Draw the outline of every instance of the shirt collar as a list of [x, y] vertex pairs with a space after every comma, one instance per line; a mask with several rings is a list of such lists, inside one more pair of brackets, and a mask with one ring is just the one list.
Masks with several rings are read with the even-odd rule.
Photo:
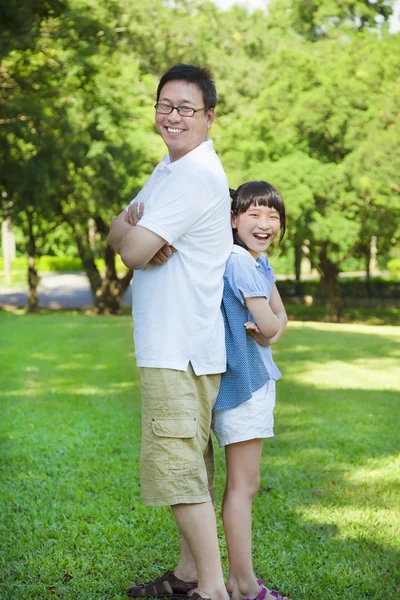
[[163, 157], [158, 166], [161, 169], [166, 168], [172, 172], [176, 168], [180, 168], [186, 161], [196, 159], [194, 160], [198, 160], [203, 153], [211, 151], [214, 149], [212, 139], [207, 139], [202, 142], [195, 148], [191, 151], [186, 154], [179, 159], [175, 161], [171, 162], [169, 155], [168, 153]]
[[[250, 257], [253, 262], [254, 262], [255, 266], [259, 267], [261, 265], [261, 261], [254, 258], [250, 252], [241, 246], [234, 244], [232, 249], [232, 253], [239, 254], [241, 255]], [[261, 254], [260, 257], [261, 259]]]

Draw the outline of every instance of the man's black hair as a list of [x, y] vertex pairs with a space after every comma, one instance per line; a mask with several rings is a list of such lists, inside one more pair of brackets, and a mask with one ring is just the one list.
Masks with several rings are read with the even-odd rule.
[[202, 94], [204, 104], [207, 109], [215, 108], [217, 101], [217, 94], [212, 74], [208, 69], [193, 65], [180, 63], [170, 68], [161, 78], [157, 90], [157, 101], [158, 103], [161, 91], [165, 84], [170, 81], [186, 81], [184, 82], [195, 84]]

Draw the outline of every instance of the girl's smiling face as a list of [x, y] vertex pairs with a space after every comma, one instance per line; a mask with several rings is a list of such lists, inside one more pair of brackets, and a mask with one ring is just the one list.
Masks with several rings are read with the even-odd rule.
[[251, 204], [249, 208], [243, 213], [236, 216], [232, 214], [232, 228], [236, 230], [237, 236], [245, 245], [254, 258], [258, 258], [259, 254], [267, 249], [274, 240], [280, 229], [280, 215], [276, 209], [265, 206]]

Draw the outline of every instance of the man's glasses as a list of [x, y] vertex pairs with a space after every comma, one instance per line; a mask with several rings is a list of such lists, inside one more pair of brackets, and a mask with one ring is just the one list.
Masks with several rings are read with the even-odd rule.
[[160, 103], [155, 103], [154, 107], [157, 113], [166, 115], [171, 114], [174, 109], [177, 111], [180, 116], [187, 117], [193, 117], [196, 113], [207, 109], [207, 106], [200, 109], [194, 109], [189, 107], [183, 106], [171, 106], [166, 104]]

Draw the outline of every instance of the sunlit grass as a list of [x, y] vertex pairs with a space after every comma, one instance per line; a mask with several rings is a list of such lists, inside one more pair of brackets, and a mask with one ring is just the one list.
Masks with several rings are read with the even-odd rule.
[[[174, 566], [177, 556], [178, 536], [168, 509], [144, 509], [139, 498], [140, 389], [134, 360], [131, 319], [64, 314], [24, 315], [0, 312], [1, 483], [0, 506], [0, 599], [65, 597], [78, 600], [122, 598], [122, 590], [129, 581], [151, 578]], [[398, 501], [400, 488], [399, 357], [399, 328], [293, 322], [273, 353], [284, 375], [278, 386], [275, 438], [264, 443], [261, 486], [254, 508], [254, 558], [257, 575], [295, 600], [394, 600], [399, 589], [399, 524]], [[216, 501], [220, 504], [223, 486], [223, 452], [217, 451], [217, 475]], [[223, 562], [226, 571], [226, 550], [219, 521]]]

